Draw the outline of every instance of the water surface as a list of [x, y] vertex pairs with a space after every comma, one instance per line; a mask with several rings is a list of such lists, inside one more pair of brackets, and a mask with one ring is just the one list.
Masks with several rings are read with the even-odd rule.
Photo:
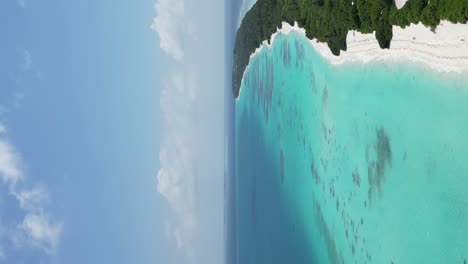
[[332, 66], [319, 56], [304, 37], [292, 33], [287, 36], [279, 34], [270, 50], [265, 48], [251, 60], [245, 75], [241, 93], [235, 109], [237, 259], [239, 263], [463, 263], [468, 253], [468, 78], [439, 74], [413, 65], [393, 64], [350, 64], [343, 66]]

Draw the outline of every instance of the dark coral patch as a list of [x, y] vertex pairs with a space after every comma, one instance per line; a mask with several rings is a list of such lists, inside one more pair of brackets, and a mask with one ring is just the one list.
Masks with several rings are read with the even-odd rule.
[[368, 178], [369, 184], [368, 197], [371, 203], [374, 193], [381, 195], [382, 185], [385, 178], [385, 174], [387, 167], [391, 167], [392, 163], [392, 152], [391, 148], [390, 139], [383, 128], [379, 128], [376, 132], [376, 142], [374, 146], [376, 157], [376, 161], [370, 161], [368, 165]]
[[360, 175], [358, 170], [356, 167], [355, 169], [352, 173], [353, 183], [358, 187], [360, 187], [361, 181]]
[[320, 177], [316, 167], [315, 164], [314, 160], [313, 159], [311, 160], [310, 169], [311, 173], [313, 176], [315, 183], [315, 184], [319, 184], [320, 182]]
[[328, 88], [326, 85], [323, 90], [322, 99], [322, 105], [324, 110], [327, 106], [329, 93], [328, 95]]
[[283, 59], [283, 63], [286, 67], [290, 66], [291, 62], [291, 53], [289, 43], [287, 40], [284, 40], [282, 44], [282, 51]]

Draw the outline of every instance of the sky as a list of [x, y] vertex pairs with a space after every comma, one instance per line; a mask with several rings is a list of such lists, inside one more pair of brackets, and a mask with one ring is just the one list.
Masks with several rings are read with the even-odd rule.
[[161, 0], [115, 1], [4, 0], [0, 2], [0, 160], [0, 263], [221, 263], [223, 259], [223, 181], [224, 159], [223, 119], [224, 45], [224, 2], [215, 0]]

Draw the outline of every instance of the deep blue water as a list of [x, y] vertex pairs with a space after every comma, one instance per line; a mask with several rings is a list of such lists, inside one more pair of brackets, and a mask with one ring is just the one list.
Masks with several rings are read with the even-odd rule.
[[224, 124], [225, 130], [225, 173], [224, 177], [225, 195], [224, 230], [225, 230], [225, 263], [230, 264], [237, 263], [237, 246], [236, 199], [236, 188], [235, 145], [235, 103], [232, 92], [232, 73], [233, 57], [232, 53], [234, 46], [235, 35], [237, 30], [237, 24], [242, 0], [225, 0], [225, 59], [225, 75], [226, 77], [224, 86], [225, 94], [225, 110], [225, 120]]

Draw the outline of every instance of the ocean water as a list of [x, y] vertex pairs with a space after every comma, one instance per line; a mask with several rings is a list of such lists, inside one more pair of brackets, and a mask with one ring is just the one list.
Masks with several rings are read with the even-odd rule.
[[241, 23], [243, 18], [245, 15], [251, 8], [256, 2], [258, 0], [241, 0], [242, 2], [240, 7], [239, 16], [237, 24], [237, 28], [239, 27]]
[[314, 51], [305, 37], [292, 33], [276, 37], [271, 49], [265, 48], [252, 59], [244, 77], [241, 94], [235, 106], [235, 154], [237, 263], [463, 263], [468, 260], [468, 77], [440, 74], [414, 65], [379, 63], [365, 64], [330, 65]]

